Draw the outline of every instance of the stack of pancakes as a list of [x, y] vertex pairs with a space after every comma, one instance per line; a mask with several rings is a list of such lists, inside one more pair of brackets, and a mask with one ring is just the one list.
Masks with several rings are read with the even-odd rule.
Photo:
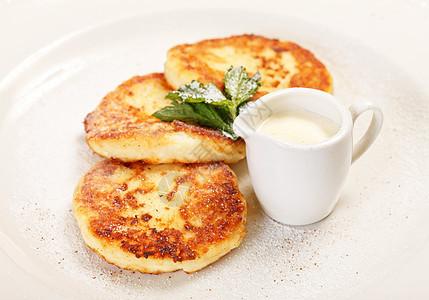
[[237, 178], [227, 164], [237, 162], [245, 157], [245, 145], [242, 139], [234, 141], [214, 129], [188, 124], [180, 121], [164, 122], [152, 116], [154, 112], [171, 104], [165, 97], [169, 91], [176, 90], [182, 85], [198, 80], [205, 84], [212, 82], [223, 91], [223, 76], [230, 66], [244, 66], [251, 77], [259, 69], [262, 85], [251, 100], [254, 101], [265, 94], [279, 89], [291, 87], [307, 87], [332, 92], [332, 79], [325, 66], [308, 51], [293, 43], [252, 35], [242, 35], [227, 38], [206, 40], [191, 44], [178, 45], [168, 50], [164, 73], [155, 73], [131, 78], [106, 95], [99, 105], [86, 118], [84, 122], [88, 145], [97, 153], [106, 159], [93, 166], [80, 180], [75, 190], [73, 205], [75, 217], [80, 227], [85, 243], [107, 261], [122, 268], [148, 273], [161, 273], [182, 269], [188, 273], [197, 271], [215, 261], [239, 245], [246, 234], [246, 202], [239, 190]]

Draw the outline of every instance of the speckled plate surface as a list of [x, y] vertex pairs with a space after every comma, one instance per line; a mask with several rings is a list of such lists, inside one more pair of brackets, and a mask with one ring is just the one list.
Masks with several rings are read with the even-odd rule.
[[[427, 249], [429, 218], [428, 180], [429, 112], [428, 89], [422, 86], [418, 74], [424, 68], [409, 68], [399, 60], [401, 53], [385, 55], [382, 44], [367, 45], [376, 37], [363, 38], [343, 31], [320, 18], [311, 19], [296, 6], [290, 6], [298, 13], [294, 16], [276, 9], [259, 11], [249, 8], [244, 11], [237, 5], [227, 11], [221, 7], [177, 7], [145, 9], [144, 4], [129, 3], [132, 12], [118, 6], [95, 14], [96, 6], [88, 5], [86, 14], [76, 8], [85, 6], [78, 1], [75, 8], [69, 10], [73, 26], [57, 16], [46, 22], [40, 22], [46, 10], [56, 12], [59, 8], [71, 8], [69, 1], [59, 1], [57, 6], [36, 2], [32, 5], [1, 4], [12, 14], [25, 15], [32, 10], [41, 17], [34, 25], [42, 28], [55, 21], [41, 38], [43, 44], [29, 37], [21, 43], [28, 43], [30, 53], [3, 50], [12, 60], [23, 61], [16, 67], [10, 66], [4, 57], [0, 59], [7, 70], [0, 85], [0, 178], [1, 216], [0, 225], [1, 261], [5, 267], [0, 276], [4, 283], [5, 295], [18, 299], [27, 296], [81, 298], [119, 298], [124, 299], [173, 297], [180, 298], [340, 298], [365, 298], [406, 294], [421, 297], [429, 294], [429, 289], [423, 283], [414, 288], [420, 278], [429, 275], [424, 267], [428, 259], [421, 249]], [[91, 151], [85, 142], [82, 121], [106, 93], [130, 77], [163, 70], [166, 51], [173, 45], [241, 33], [255, 33], [275, 38], [291, 40], [310, 50], [324, 62], [333, 75], [335, 95], [347, 104], [367, 98], [377, 101], [385, 115], [384, 127], [376, 143], [352, 168], [344, 191], [334, 212], [323, 221], [309, 226], [291, 227], [275, 223], [263, 213], [253, 193], [245, 161], [232, 166], [239, 179], [240, 187], [248, 202], [248, 234], [239, 247], [214, 264], [192, 275], [179, 272], [155, 276], [123, 271], [105, 262], [84, 245], [71, 210], [72, 193], [78, 179], [100, 158]], [[395, 280], [406, 283], [407, 271], [418, 275], [411, 284], [400, 286]], [[357, 124], [357, 135], [361, 134], [369, 119], [364, 115]], [[20, 278], [19, 284], [12, 284], [12, 278]], [[363, 26], [362, 31], [371, 32], [371, 28]], [[414, 267], [416, 256], [421, 263]]]

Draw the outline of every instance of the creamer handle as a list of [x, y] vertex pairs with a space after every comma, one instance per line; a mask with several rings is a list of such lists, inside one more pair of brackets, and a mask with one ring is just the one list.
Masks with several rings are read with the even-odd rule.
[[368, 110], [372, 110], [373, 114], [371, 122], [366, 132], [358, 142], [353, 145], [352, 164], [370, 147], [377, 137], [382, 127], [383, 121], [383, 116], [382, 112], [378, 106], [374, 103], [370, 101], [354, 103], [349, 109], [351, 113], [354, 127], [355, 122], [360, 115], [364, 112]]

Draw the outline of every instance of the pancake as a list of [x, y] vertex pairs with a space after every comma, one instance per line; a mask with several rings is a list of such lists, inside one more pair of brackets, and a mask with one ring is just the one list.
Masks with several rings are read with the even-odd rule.
[[166, 94], [173, 89], [167, 83], [162, 73], [154, 73], [147, 75], [134, 77], [120, 85], [112, 92], [108, 93], [94, 111], [87, 115], [84, 122], [87, 141], [90, 147], [97, 153], [106, 158], [115, 158], [128, 162], [143, 160], [147, 163], [155, 164], [168, 163], [197, 163], [215, 161], [222, 161], [226, 163], [235, 163], [245, 157], [245, 145], [242, 139], [234, 141], [226, 137], [220, 132], [214, 129], [186, 124], [180, 121], [164, 122], [155, 117], [151, 116], [154, 112], [170, 104], [171, 100], [165, 99]]
[[246, 203], [238, 188], [237, 178], [233, 172], [226, 164], [218, 162], [197, 164], [171, 164], [151, 165], [140, 162], [126, 163], [115, 160], [104, 160], [94, 165], [81, 179], [74, 192], [73, 209], [85, 243], [108, 262], [125, 269], [154, 274], [174, 271], [181, 269], [188, 273], [195, 272], [214, 262], [240, 244], [245, 235]]
[[304, 87], [317, 89], [332, 93], [333, 83], [331, 76], [325, 66], [309, 51], [292, 42], [266, 38], [261, 36], [253, 35], [242, 35], [225, 38], [204, 40], [193, 44], [177, 45], [168, 51], [164, 72], [168, 83], [175, 89], [194, 80], [198, 80], [205, 84], [212, 82], [223, 91], [223, 80], [225, 72], [231, 65], [235, 67], [242, 66], [252, 75], [259, 69], [262, 79], [262, 85], [253, 97], [255, 99], [275, 90], [292, 87]]

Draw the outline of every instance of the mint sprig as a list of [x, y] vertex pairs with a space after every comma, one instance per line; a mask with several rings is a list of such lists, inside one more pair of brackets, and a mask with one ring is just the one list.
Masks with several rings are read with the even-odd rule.
[[166, 98], [172, 100], [172, 106], [167, 106], [152, 115], [163, 121], [168, 121], [179, 120], [190, 123], [214, 128], [220, 130], [229, 138], [235, 140], [239, 137], [232, 131], [232, 124], [240, 110], [239, 108], [250, 99], [261, 85], [260, 80], [262, 79], [258, 71], [250, 78], [242, 66], [235, 68], [231, 66], [225, 74], [224, 78], [225, 92], [221, 91], [212, 83], [205, 85], [196, 80], [179, 88], [178, 91], [169, 92]]

